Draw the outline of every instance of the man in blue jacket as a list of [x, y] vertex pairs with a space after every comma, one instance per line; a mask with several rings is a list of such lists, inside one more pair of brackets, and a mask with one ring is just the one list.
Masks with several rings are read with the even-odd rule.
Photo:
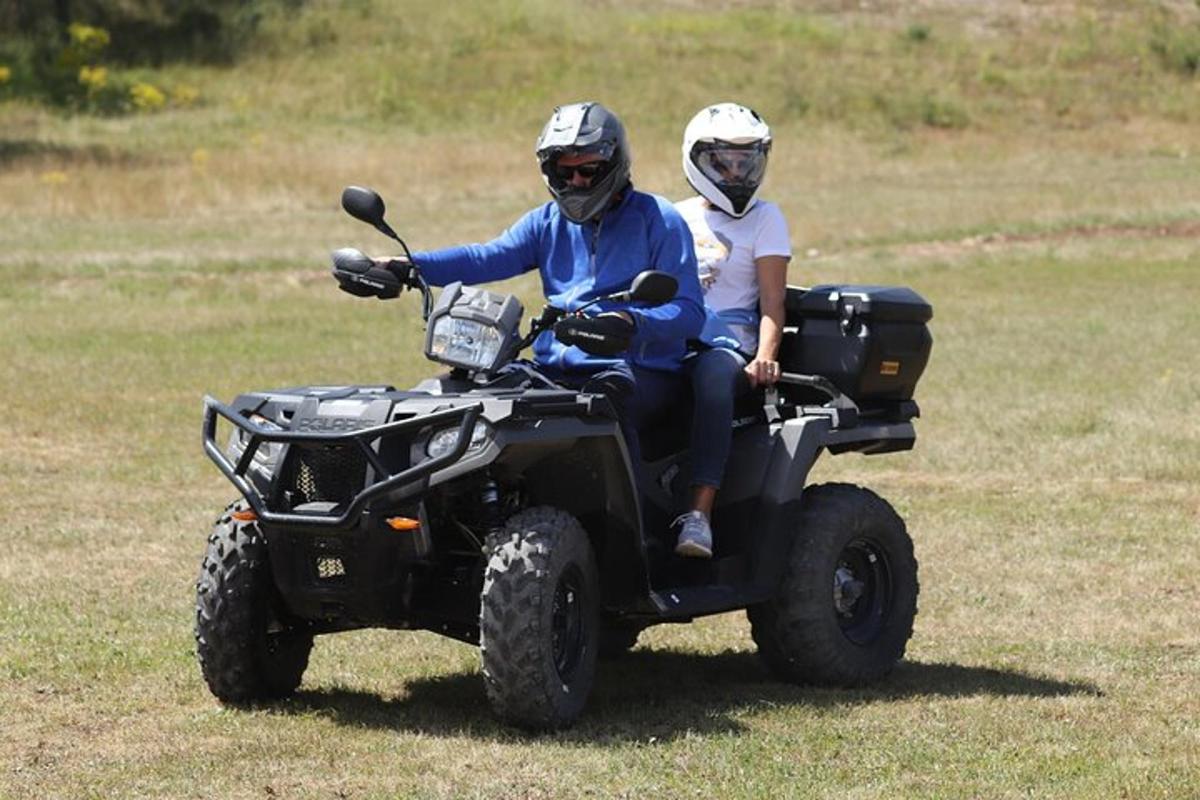
[[[504, 279], [538, 268], [548, 302], [570, 312], [599, 297], [626, 290], [639, 271], [655, 269], [670, 273], [678, 280], [678, 293], [671, 302], [652, 308], [609, 302], [598, 304], [600, 313], [542, 333], [533, 345], [534, 360], [551, 379], [568, 387], [605, 393], [616, 407], [634, 469], [641, 463], [637, 429], [677, 402], [684, 385], [679, 371], [687, 340], [698, 336], [705, 320], [691, 233], [669, 200], [633, 189], [630, 179], [631, 160], [624, 128], [617, 116], [598, 103], [586, 102], [557, 107], [538, 138], [536, 154], [553, 201], [531, 210], [500, 236], [490, 242], [415, 253], [412, 260], [428, 284], [442, 286], [455, 281], [476, 284]], [[618, 356], [598, 356], [580, 349], [573, 342], [598, 337], [617, 343]]]

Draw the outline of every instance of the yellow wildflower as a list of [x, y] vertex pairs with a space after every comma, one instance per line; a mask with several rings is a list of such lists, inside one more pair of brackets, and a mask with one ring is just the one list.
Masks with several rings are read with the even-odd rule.
[[79, 82], [88, 88], [89, 91], [94, 91], [106, 85], [107, 79], [107, 69], [102, 66], [83, 66], [80, 70], [78, 78]]
[[195, 149], [191, 156], [192, 165], [197, 171], [201, 171], [205, 169], [210, 157], [209, 151], [201, 147]]
[[108, 32], [101, 28], [89, 26], [81, 23], [71, 23], [68, 27], [68, 32], [71, 43], [99, 49], [106, 47], [110, 42], [110, 36]]
[[0, 85], [7, 83], [11, 78], [11, 68], [4, 65], [0, 65]]
[[195, 104], [199, 97], [199, 90], [194, 87], [189, 85], [182, 84], [175, 87], [172, 92], [171, 97], [173, 105], [185, 108], [190, 107]]
[[68, 180], [68, 176], [65, 172], [57, 170], [53, 170], [42, 173], [40, 177], [42, 183], [50, 186], [65, 184]]
[[131, 99], [135, 107], [140, 111], [154, 111], [160, 109], [165, 105], [166, 97], [160, 89], [149, 83], [140, 82], [134, 84], [130, 90]]

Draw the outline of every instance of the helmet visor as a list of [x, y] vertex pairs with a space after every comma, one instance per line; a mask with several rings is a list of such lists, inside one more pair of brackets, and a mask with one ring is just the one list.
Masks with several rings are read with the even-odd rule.
[[692, 149], [692, 160], [704, 175], [719, 187], [757, 187], [762, 180], [765, 173], [769, 146], [762, 141], [742, 145], [719, 142], [699, 142]]
[[[612, 169], [615, 163], [613, 156], [616, 147], [610, 142], [602, 142], [586, 147], [555, 148], [539, 153], [540, 167], [550, 186], [558, 192], [572, 188], [586, 190], [600, 182]], [[577, 174], [586, 180], [582, 186], [572, 182]], [[588, 156], [595, 156], [599, 158], [581, 163], [575, 163]], [[565, 160], [574, 165], [561, 164]]]

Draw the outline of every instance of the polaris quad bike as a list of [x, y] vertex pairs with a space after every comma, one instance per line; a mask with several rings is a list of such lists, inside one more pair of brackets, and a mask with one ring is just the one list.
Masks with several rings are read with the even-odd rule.
[[[711, 561], [676, 557], [669, 521], [685, 504], [689, 471], [687, 419], [672, 420], [643, 435], [644, 463], [638, 479], [607, 397], [558, 387], [517, 356], [537, 335], [571, 314], [547, 307], [523, 337], [517, 329], [524, 309], [515, 297], [451, 283], [435, 305], [419, 274], [381, 268], [356, 250], [334, 252], [334, 274], [348, 292], [391, 299], [407, 284], [421, 291], [427, 324], [425, 356], [451, 369], [406, 391], [383, 385], [297, 387], [242, 394], [229, 405], [205, 397], [204, 450], [242, 495], [216, 521], [197, 581], [196, 634], [201, 670], [212, 693], [224, 703], [243, 704], [285, 697], [298, 688], [316, 635], [369, 627], [422, 629], [479, 645], [486, 696], [502, 720], [535, 729], [567, 726], [584, 710], [600, 654], [627, 650], [647, 626], [746, 608], [757, 647], [770, 672], [794, 682], [853, 686], [882, 678], [903, 656], [917, 610], [917, 566], [905, 524], [888, 503], [867, 489], [845, 484], [804, 485], [820, 452], [878, 454], [914, 446], [915, 386], [930, 353], [930, 306], [909, 289], [851, 286], [788, 289], [782, 384], [746, 397], [735, 421], [733, 448], [713, 521], [716, 551]], [[350, 187], [342, 206], [404, 245], [384, 220], [384, 201], [372, 191]], [[646, 272], [619, 299], [662, 304], [675, 293], [675, 280], [663, 273]]]

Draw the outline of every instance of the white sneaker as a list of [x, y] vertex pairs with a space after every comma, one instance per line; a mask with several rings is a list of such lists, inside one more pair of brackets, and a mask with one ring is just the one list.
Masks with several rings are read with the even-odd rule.
[[675, 549], [676, 554], [687, 557], [712, 558], [712, 532], [708, 518], [700, 511], [694, 510], [678, 516], [672, 523], [672, 527], [679, 525], [681, 529]]

